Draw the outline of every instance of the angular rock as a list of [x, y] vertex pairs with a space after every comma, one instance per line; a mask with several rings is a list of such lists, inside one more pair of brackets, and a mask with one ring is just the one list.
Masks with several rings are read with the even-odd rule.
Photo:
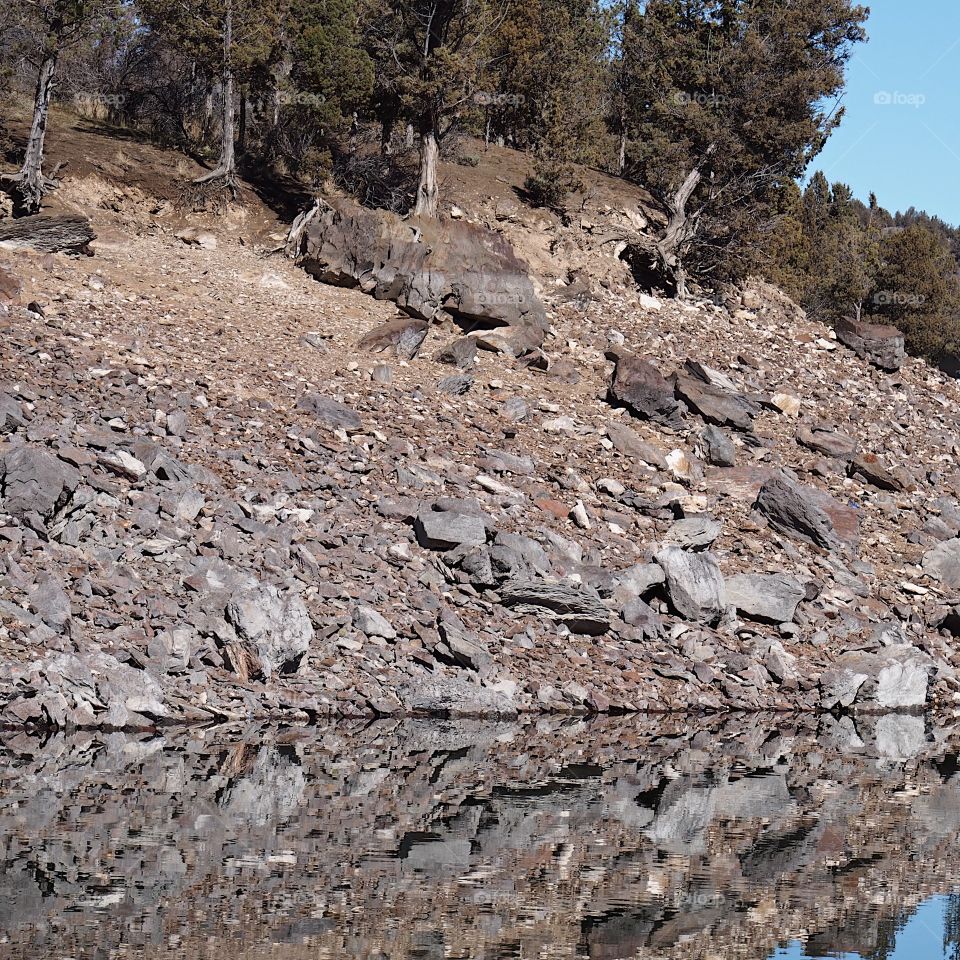
[[674, 389], [670, 382], [648, 361], [622, 350], [607, 353], [616, 363], [608, 391], [608, 402], [624, 406], [634, 415], [673, 429], [680, 429], [683, 424], [681, 407], [674, 394]]
[[736, 465], [737, 459], [736, 447], [731, 439], [721, 429], [709, 423], [701, 433], [698, 439], [696, 450], [697, 455], [711, 465], [725, 467], [732, 467]]
[[829, 426], [821, 424], [812, 427], [800, 426], [797, 432], [797, 441], [802, 445], [824, 455], [841, 459], [849, 459], [855, 455], [858, 445], [857, 440]]
[[64, 463], [45, 450], [37, 447], [24, 445], [10, 448], [0, 454], [0, 504], [5, 512], [24, 520], [35, 518], [39, 521], [48, 521], [69, 502], [80, 481], [80, 475], [77, 470]]
[[929, 680], [932, 664], [928, 655], [906, 643], [883, 648], [875, 653], [856, 651], [841, 656], [831, 668], [823, 673], [820, 680], [822, 709], [830, 710], [837, 706], [868, 712], [921, 709], [926, 706]]
[[349, 432], [359, 431], [362, 426], [362, 420], [356, 412], [344, 404], [330, 398], [314, 393], [307, 393], [297, 402], [297, 409], [310, 413], [326, 426], [335, 429], [343, 429]]
[[675, 546], [666, 546], [657, 552], [655, 559], [664, 572], [671, 605], [677, 613], [685, 619], [703, 623], [714, 623], [728, 607], [723, 577], [716, 560], [711, 553], [692, 553]]
[[675, 522], [669, 529], [664, 538], [664, 543], [675, 545], [684, 548], [693, 549], [707, 547], [716, 541], [722, 530], [722, 523], [711, 516], [704, 514], [684, 518]]
[[812, 491], [796, 482], [781, 471], [769, 478], [761, 487], [755, 506], [767, 519], [773, 527], [781, 532], [807, 541], [828, 550], [836, 548], [839, 542], [831, 519], [819, 505]]
[[444, 511], [421, 510], [414, 521], [414, 529], [420, 546], [434, 550], [445, 551], [460, 547], [486, 544], [486, 528], [482, 517], [472, 514]]
[[782, 574], [763, 575], [759, 574], [739, 574], [726, 578], [727, 602], [748, 618], [775, 624], [792, 622], [798, 605], [805, 595], [805, 589], [795, 578]]
[[398, 359], [411, 360], [416, 357], [430, 329], [427, 321], [410, 317], [402, 317], [382, 324], [365, 334], [358, 344], [359, 349], [375, 352], [383, 352], [390, 350]]
[[960, 590], [960, 538], [954, 538], [940, 543], [923, 555], [922, 566], [925, 573], [949, 590]]
[[368, 606], [360, 605], [354, 609], [352, 620], [354, 626], [367, 637], [377, 637], [389, 640], [397, 639], [397, 632], [391, 624], [376, 610]]
[[836, 322], [835, 329], [838, 340], [856, 353], [860, 358], [868, 361], [879, 369], [890, 372], [898, 370], [901, 366], [905, 356], [905, 341], [902, 332], [893, 326], [872, 324], [847, 318]]
[[269, 679], [280, 673], [291, 673], [297, 670], [313, 639], [314, 632], [309, 614], [300, 597], [292, 593], [282, 593], [276, 586], [252, 582], [243, 586], [231, 597], [225, 608], [224, 618], [235, 630], [239, 642], [244, 649], [247, 670], [237, 669], [237, 673]]
[[572, 632], [599, 635], [606, 632], [610, 625], [610, 613], [594, 590], [583, 586], [562, 581], [517, 579], [506, 582], [500, 589], [501, 601], [505, 606], [513, 608], [522, 613], [546, 614], [567, 625]]
[[438, 362], [453, 365], [463, 370], [470, 369], [476, 363], [477, 353], [477, 346], [476, 341], [473, 337], [465, 336], [457, 339], [441, 350], [437, 357]]
[[893, 492], [900, 492], [906, 489], [906, 483], [883, 465], [874, 454], [862, 454], [853, 458], [848, 467], [848, 472], [851, 477], [859, 477], [878, 489]]
[[729, 426], [741, 431], [751, 431], [753, 424], [753, 419], [759, 412], [759, 407], [754, 403], [741, 396], [716, 385], [678, 372], [674, 378], [675, 393], [678, 398], [684, 401], [690, 410], [696, 413], [708, 422], [718, 426]]

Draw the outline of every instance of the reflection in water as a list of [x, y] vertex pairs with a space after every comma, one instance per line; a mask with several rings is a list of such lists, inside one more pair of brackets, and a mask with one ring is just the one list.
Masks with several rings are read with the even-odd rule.
[[208, 730], [149, 736], [86, 734], [41, 741], [11, 732], [0, 736], [0, 955], [16, 957], [375, 958], [538, 958], [656, 958], [780, 960], [820, 957], [960, 959], [960, 777], [952, 737], [913, 716], [861, 720], [752, 718], [717, 720], [658, 718], [494, 725], [408, 721], [306, 729]]

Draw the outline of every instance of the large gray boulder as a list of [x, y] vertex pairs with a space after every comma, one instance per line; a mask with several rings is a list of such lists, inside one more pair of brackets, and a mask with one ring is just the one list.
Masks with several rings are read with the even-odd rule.
[[802, 539], [828, 550], [834, 549], [839, 543], [832, 520], [818, 502], [814, 492], [796, 482], [785, 473], [779, 472], [768, 479], [761, 488], [755, 505], [774, 528], [785, 534]]
[[782, 574], [765, 575], [755, 574], [740, 574], [726, 578], [727, 601], [740, 613], [748, 618], [771, 623], [785, 623], [793, 621], [798, 605], [805, 595], [804, 587], [795, 578]]
[[822, 708], [829, 710], [839, 707], [868, 712], [880, 712], [888, 710], [916, 710], [926, 707], [929, 678], [933, 665], [929, 656], [922, 651], [908, 644], [894, 644], [875, 653], [856, 651], [844, 655], [837, 660], [832, 668], [823, 673], [820, 680]]
[[77, 470], [63, 462], [42, 448], [26, 445], [20, 445], [9, 448], [0, 454], [0, 509], [34, 526], [38, 526], [52, 518], [69, 502], [80, 481], [80, 476]]
[[655, 559], [664, 572], [671, 606], [685, 619], [703, 623], [714, 623], [728, 607], [724, 580], [716, 559], [709, 552], [693, 553], [676, 546], [669, 545], [662, 548], [656, 555]]
[[739, 395], [714, 384], [682, 373], [677, 373], [674, 378], [676, 396], [684, 401], [689, 409], [696, 413], [707, 422], [719, 426], [729, 426], [741, 431], [751, 431], [753, 424], [753, 419], [759, 412], [759, 407], [754, 403]]
[[406, 313], [426, 322], [447, 314], [468, 332], [488, 331], [487, 346], [519, 356], [541, 345], [548, 327], [545, 309], [530, 280], [528, 266], [517, 256], [506, 237], [463, 220], [403, 219], [389, 212], [364, 209], [342, 198], [323, 203], [303, 231], [293, 234], [291, 252], [308, 272], [321, 281], [340, 286], [357, 287], [379, 299], [392, 301]]
[[625, 407], [638, 418], [649, 420], [672, 429], [680, 429], [683, 425], [681, 404], [676, 399], [673, 386], [651, 363], [624, 350], [615, 350], [607, 354], [616, 363], [608, 391], [608, 399], [611, 403]]
[[922, 568], [926, 574], [950, 590], [960, 590], [960, 538], [954, 538], [938, 544], [924, 555], [922, 561]]
[[567, 625], [572, 632], [593, 635], [605, 634], [610, 624], [610, 613], [595, 590], [575, 583], [542, 579], [514, 579], [501, 586], [501, 600], [504, 605], [515, 609], [521, 613], [544, 614]]

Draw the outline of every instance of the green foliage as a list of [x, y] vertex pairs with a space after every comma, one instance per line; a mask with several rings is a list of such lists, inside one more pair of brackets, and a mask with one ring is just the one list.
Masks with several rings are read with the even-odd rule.
[[843, 91], [845, 65], [854, 44], [865, 39], [863, 25], [869, 11], [847, 0], [798, 0], [789, 4], [771, 0], [649, 0], [641, 15], [634, 16], [622, 40], [626, 61], [621, 82], [626, 95], [629, 138], [628, 163], [631, 176], [654, 191], [669, 210], [673, 197], [693, 170], [702, 176], [689, 203], [689, 224], [681, 234], [682, 251], [701, 272], [737, 270], [742, 264], [743, 238], [756, 232], [759, 223], [774, 212], [777, 194], [784, 184], [801, 175], [842, 117], [842, 110], [829, 108]]

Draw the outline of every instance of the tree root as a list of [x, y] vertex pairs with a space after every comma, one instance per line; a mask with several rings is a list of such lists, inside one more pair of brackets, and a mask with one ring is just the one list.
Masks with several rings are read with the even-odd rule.
[[6, 174], [0, 175], [0, 186], [13, 199], [15, 216], [33, 215], [40, 211], [42, 201], [44, 196], [58, 188], [61, 183], [53, 176], [31, 175], [21, 171], [15, 174]]
[[183, 185], [178, 196], [178, 207], [197, 213], [209, 212], [218, 215], [224, 213], [231, 203], [236, 201], [241, 193], [234, 175], [219, 175], [214, 178], [207, 176]]

